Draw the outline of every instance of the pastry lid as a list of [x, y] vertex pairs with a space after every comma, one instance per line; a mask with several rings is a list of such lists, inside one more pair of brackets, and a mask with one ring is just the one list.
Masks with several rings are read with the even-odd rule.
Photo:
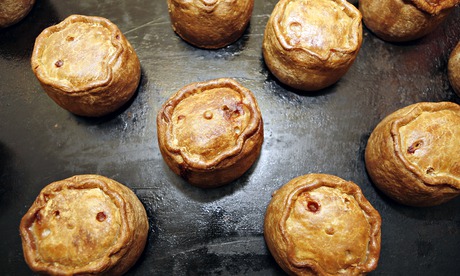
[[279, 225], [283, 237], [287, 245], [287, 258], [291, 265], [299, 271], [306, 270], [312, 270], [320, 275], [357, 274], [371, 271], [376, 268], [380, 253], [380, 233], [381, 219], [379, 214], [366, 199], [357, 185], [332, 175], [316, 174], [312, 174], [294, 178], [291, 183], [295, 188], [289, 194], [284, 204], [282, 218]]
[[458, 158], [460, 155], [460, 144], [458, 138], [460, 135], [460, 106], [454, 103], [448, 102], [442, 102], [438, 103], [417, 103], [408, 113], [394, 121], [391, 126], [391, 133], [394, 145], [396, 155], [409, 170], [429, 185], [448, 185], [455, 189], [460, 189], [460, 165]]
[[416, 6], [420, 9], [428, 13], [435, 15], [439, 14], [440, 12], [444, 10], [449, 9], [460, 3], [460, 0], [412, 0], [415, 6]]
[[117, 255], [128, 242], [130, 233], [125, 203], [121, 195], [100, 177], [96, 178], [91, 176], [83, 175], [51, 183], [42, 190], [29, 210], [21, 220], [20, 231], [23, 242], [24, 254], [27, 262], [33, 271], [60, 274], [88, 274], [104, 272], [121, 258]]
[[361, 23], [361, 14], [358, 9], [351, 4], [344, 0], [313, 1], [297, 0], [282, 0], [276, 6], [273, 12], [274, 16], [274, 25], [276, 36], [283, 47], [287, 50], [299, 50], [304, 51], [316, 57], [321, 60], [327, 60], [333, 54], [337, 52], [344, 53], [350, 53], [355, 52], [360, 49], [362, 32]]
[[167, 151], [174, 154], [191, 167], [200, 170], [213, 169], [222, 162], [238, 155], [241, 151], [247, 139], [257, 132], [262, 121], [261, 115], [256, 101], [252, 93], [232, 79], [217, 79], [210, 81], [190, 84], [180, 90], [167, 101], [158, 115], [159, 125], [159, 132], [164, 132], [164, 135], [157, 135], [162, 139]]
[[71, 15], [60, 23], [46, 29], [37, 37], [31, 61], [32, 67], [38, 78], [42, 83], [52, 86], [71, 94], [88, 91], [95, 88], [107, 86], [112, 81], [112, 67], [117, 61], [119, 57], [124, 51], [124, 47], [122, 43], [123, 36], [117, 26], [107, 19], [101, 17], [77, 15]]

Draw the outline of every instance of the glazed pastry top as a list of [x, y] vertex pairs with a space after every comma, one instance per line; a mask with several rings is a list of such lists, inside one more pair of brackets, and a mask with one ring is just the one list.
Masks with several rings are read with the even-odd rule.
[[43, 206], [36, 211], [34, 220], [29, 227], [32, 234], [37, 253], [43, 263], [57, 263], [61, 266], [69, 267], [84, 266], [96, 260], [100, 260], [107, 254], [107, 250], [117, 242], [120, 230], [121, 221], [120, 214], [111, 198], [100, 189], [93, 188], [91, 189], [65, 189], [47, 194], [42, 199]]
[[358, 10], [353, 7], [348, 7], [349, 3], [344, 3], [341, 1], [315, 1], [293, 0], [284, 2], [276, 12], [275, 29], [277, 32], [277, 37], [285, 48], [305, 49], [314, 52], [319, 58], [326, 59], [329, 55], [331, 50], [342, 51], [355, 51], [359, 44], [359, 37], [361, 16]]
[[291, 203], [285, 223], [285, 233], [290, 245], [288, 254], [295, 265], [299, 267], [303, 267], [303, 260], [313, 261], [319, 264], [323, 264], [322, 269], [327, 273], [333, 274], [350, 266], [365, 262], [368, 256], [367, 251], [371, 236], [369, 223], [365, 214], [353, 196], [344, 193], [338, 189], [323, 186], [311, 191], [305, 191], [297, 195], [295, 202]]
[[395, 149], [398, 156], [409, 168], [413, 172], [420, 176], [427, 183], [433, 185], [439, 184], [443, 185], [447, 183], [460, 187], [460, 164], [457, 157], [460, 156], [460, 145], [457, 138], [460, 137], [460, 108], [454, 105], [450, 105], [445, 109], [422, 108], [423, 106], [412, 110], [400, 119], [395, 120], [392, 126], [392, 136], [395, 141]]
[[123, 45], [121, 40], [124, 38], [119, 30], [105, 19], [94, 17], [90, 20], [83, 16], [74, 15], [68, 18], [59, 24], [46, 29], [37, 39], [33, 62], [33, 67], [37, 73], [37, 77], [46, 82], [50, 82], [68, 92], [78, 92], [87, 90], [93, 87], [102, 86], [110, 82], [112, 77], [112, 67], [123, 50]]

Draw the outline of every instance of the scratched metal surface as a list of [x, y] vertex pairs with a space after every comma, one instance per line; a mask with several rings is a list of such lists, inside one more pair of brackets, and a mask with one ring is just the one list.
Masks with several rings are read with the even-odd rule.
[[[406, 44], [384, 43], [365, 28], [363, 46], [356, 61], [348, 73], [335, 85], [317, 93], [299, 93], [279, 84], [265, 67], [261, 52], [264, 27], [277, 0], [257, 0], [249, 28], [241, 39], [224, 49], [212, 51], [197, 49], [185, 43], [172, 32], [165, 1], [134, 0], [96, 0], [76, 1], [38, 0], [30, 15], [17, 25], [0, 31], [0, 236], [0, 270], [2, 275], [32, 275], [24, 261], [18, 230], [20, 220], [42, 188], [51, 182], [77, 174], [96, 173], [110, 177], [132, 188], [139, 197], [147, 210], [151, 227], [147, 245], [141, 258], [127, 275], [284, 275], [266, 248], [263, 237], [263, 216], [272, 192], [294, 177], [311, 172], [329, 173], [357, 183], [371, 203], [382, 214], [382, 248], [378, 269], [370, 275], [455, 275], [460, 271], [460, 198], [433, 208], [412, 208], [396, 204], [376, 190], [366, 173], [363, 157], [366, 142], [375, 125], [388, 114], [404, 106], [421, 101], [460, 101], [449, 85], [446, 73], [448, 55], [460, 38], [460, 10], [459, 6], [442, 26], [425, 38]], [[212, 79], [218, 77], [232, 77], [253, 91], [259, 103], [265, 123], [265, 140], [259, 160], [243, 177], [224, 187], [211, 190], [203, 190], [190, 186], [170, 171], [161, 158], [156, 141], [156, 114], [163, 102], [178, 89], [191, 82]], [[110, 19], [123, 31], [139, 55], [142, 66], [142, 79], [136, 97], [118, 113], [103, 118], [89, 119], [75, 116], [58, 107], [41, 89], [30, 68], [30, 57], [35, 37], [45, 28], [62, 20], [70, 14], [98, 15]]]

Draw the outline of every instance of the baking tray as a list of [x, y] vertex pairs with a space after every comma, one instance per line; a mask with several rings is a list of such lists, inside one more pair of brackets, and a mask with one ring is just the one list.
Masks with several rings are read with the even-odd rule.
[[[391, 112], [410, 104], [423, 101], [460, 101], [449, 85], [446, 70], [449, 53], [460, 39], [460, 7], [456, 8], [443, 25], [427, 36], [414, 42], [399, 44], [383, 42], [365, 28], [362, 48], [350, 71], [336, 85], [315, 93], [302, 93], [282, 85], [267, 71], [261, 49], [265, 25], [277, 0], [256, 0], [249, 28], [238, 42], [219, 50], [202, 50], [185, 43], [172, 31], [165, 1], [137, 0], [92, 0], [78, 1], [38, 0], [31, 13], [17, 25], [0, 31], [0, 237], [0, 270], [2, 275], [32, 275], [23, 258], [18, 228], [20, 220], [45, 185], [77, 174], [96, 173], [115, 179], [133, 189], [147, 209], [150, 225], [148, 243], [140, 259], [127, 275], [284, 275], [268, 251], [263, 238], [263, 217], [272, 192], [294, 177], [309, 173], [329, 173], [357, 183], [367, 198], [382, 215], [382, 248], [378, 268], [370, 275], [457, 275], [460, 270], [460, 197], [438, 207], [416, 208], [397, 204], [377, 190], [366, 173], [363, 156], [368, 137], [378, 122]], [[162, 103], [180, 88], [192, 82], [212, 79], [221, 77], [234, 78], [253, 92], [258, 100], [264, 121], [265, 139], [259, 159], [243, 177], [224, 187], [206, 190], [191, 186], [170, 171], [163, 161], [157, 145], [156, 115]], [[43, 29], [59, 22], [71, 14], [104, 16], [117, 24], [136, 50], [142, 65], [142, 79], [135, 97], [119, 111], [107, 117], [91, 119], [75, 116], [57, 106], [42, 90], [30, 67], [30, 58], [35, 38]]]

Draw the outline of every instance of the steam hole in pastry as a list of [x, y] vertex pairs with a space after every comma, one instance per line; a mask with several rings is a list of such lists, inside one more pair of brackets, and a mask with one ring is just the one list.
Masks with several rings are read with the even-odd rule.
[[103, 222], [106, 218], [107, 217], [105, 213], [103, 212], [99, 212], [98, 214], [97, 212], [96, 218], [99, 222]]
[[117, 41], [118, 40], [120, 39], [120, 35], [118, 33], [116, 36]]
[[74, 41], [74, 37], [72, 36], [67, 36], [66, 38], [66, 42], [67, 41], [69, 42]]
[[331, 235], [332, 235], [336, 232], [335, 231], [333, 227], [327, 227], [325, 230], [326, 234]]
[[55, 62], [55, 65], [57, 68], [62, 67], [64, 62], [61, 60], [59, 60]]
[[238, 109], [234, 111], [232, 115], [234, 116], [232, 117], [236, 117], [240, 116], [240, 109], [239, 111]]
[[57, 211], [54, 211], [54, 216], [58, 218], [60, 217], [60, 213], [59, 210], [55, 210]]
[[241, 129], [239, 127], [235, 127], [234, 130], [237, 135], [239, 135], [241, 133]]
[[48, 202], [49, 198], [49, 195], [45, 194], [44, 197], [44, 201], [47, 202]]
[[345, 207], [345, 211], [350, 211], [350, 207], [349, 206], [351, 203], [350, 199], [346, 198], [344, 198], [344, 202], [346, 206]]
[[178, 123], [186, 118], [185, 117], [184, 115], [179, 115], [177, 118], [177, 121]]
[[213, 113], [210, 111], [205, 111], [203, 115], [205, 119], [209, 120], [213, 118]]
[[411, 144], [407, 150], [408, 153], [410, 154], [414, 154], [416, 150], [417, 150], [423, 145], [423, 141], [418, 141], [414, 142], [412, 145]]
[[310, 201], [307, 203], [307, 207], [308, 211], [313, 212], [318, 212], [320, 207], [318, 203], [314, 201]]
[[223, 105], [222, 108], [223, 111], [229, 111], [230, 110], [228, 106], [227, 105]]
[[289, 26], [289, 28], [297, 38], [299, 38], [302, 30], [302, 25], [298, 22], [292, 22]]
[[426, 171], [426, 174], [432, 175], [434, 172], [434, 168], [432, 167], [428, 167]]
[[352, 252], [350, 250], [346, 250], [345, 252], [347, 260], [349, 260], [353, 258]]

